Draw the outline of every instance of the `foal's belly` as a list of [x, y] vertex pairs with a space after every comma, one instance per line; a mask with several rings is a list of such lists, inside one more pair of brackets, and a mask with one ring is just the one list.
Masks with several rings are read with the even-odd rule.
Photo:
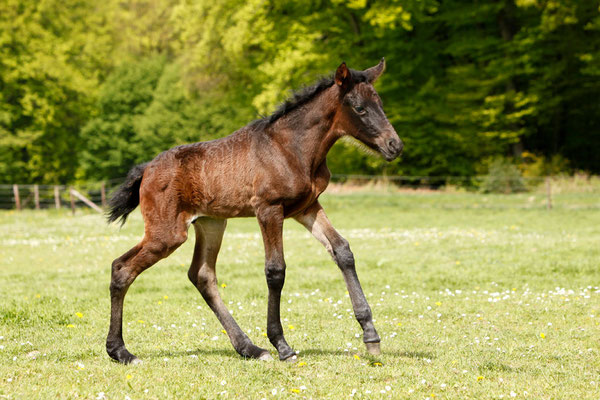
[[193, 213], [199, 216], [205, 216], [221, 218], [249, 217], [254, 215], [254, 210], [251, 204], [251, 195], [247, 189], [237, 187], [235, 181], [231, 181], [230, 185], [212, 185], [212, 187], [207, 187], [207, 185], [200, 185], [194, 191], [190, 199], [186, 199], [189, 206]]

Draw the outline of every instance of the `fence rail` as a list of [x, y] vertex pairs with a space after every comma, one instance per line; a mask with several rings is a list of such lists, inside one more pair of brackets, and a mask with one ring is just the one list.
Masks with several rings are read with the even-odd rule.
[[0, 184], [0, 209], [55, 209], [70, 208], [74, 211], [76, 208], [85, 207], [89, 207], [99, 212], [103, 212], [102, 207], [106, 207], [108, 194], [117, 187], [120, 182], [111, 181], [107, 182], [98, 182], [76, 185], [54, 185], [20, 184]]
[[[0, 209], [60, 209], [71, 208], [74, 213], [76, 208], [91, 208], [102, 213], [111, 192], [121, 184], [125, 178], [71, 185], [4, 184], [0, 184]], [[335, 184], [340, 184], [344, 187], [369, 187], [370, 184], [401, 189], [420, 189], [435, 190], [453, 188], [469, 191], [481, 191], [490, 180], [490, 175], [470, 176], [418, 176], [350, 175], [332, 174], [331, 181]], [[549, 209], [553, 207], [553, 199], [557, 193], [573, 193], [586, 195], [585, 204], [600, 205], [596, 201], [600, 196], [600, 177], [592, 177], [585, 175], [570, 177], [494, 177], [496, 186], [500, 192], [510, 192], [516, 178], [521, 191], [534, 193], [545, 198], [545, 206]]]

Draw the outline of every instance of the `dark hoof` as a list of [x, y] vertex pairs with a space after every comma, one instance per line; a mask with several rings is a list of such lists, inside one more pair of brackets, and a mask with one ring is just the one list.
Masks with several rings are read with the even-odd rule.
[[141, 360], [132, 354], [124, 348], [113, 351], [107, 351], [110, 357], [117, 362], [124, 364], [128, 364], [135, 365], [142, 364], [142, 360]]
[[296, 363], [298, 360], [298, 356], [295, 354], [285, 359], [281, 360], [282, 361], [289, 363]]
[[272, 358], [268, 350], [259, 347], [248, 341], [242, 348], [236, 349], [241, 356], [246, 358], [250, 358], [264, 360], [272, 359]]
[[294, 363], [292, 362], [296, 362], [298, 358], [296, 352], [290, 349], [288, 352], [280, 353], [279, 356], [280, 361], [284, 361]]
[[366, 347], [368, 353], [372, 355], [381, 355], [380, 342], [373, 342], [371, 343], [365, 343]]

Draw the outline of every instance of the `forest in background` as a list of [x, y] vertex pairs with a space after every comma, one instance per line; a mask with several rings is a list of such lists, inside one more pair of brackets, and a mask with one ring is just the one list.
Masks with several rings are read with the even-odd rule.
[[175, 145], [219, 138], [270, 112], [295, 89], [335, 70], [342, 60], [355, 70], [370, 67], [385, 55], [388, 69], [376, 85], [388, 116], [406, 146], [403, 158], [388, 165], [383, 159], [366, 155], [346, 140], [335, 145], [327, 161], [333, 173], [447, 176], [481, 174], [499, 160], [517, 165], [525, 174], [538, 175], [577, 171], [600, 172], [600, 0], [301, 0], [297, 1], [237, 0], [4, 0], [0, 2], [0, 183], [70, 183], [123, 177], [131, 167]]

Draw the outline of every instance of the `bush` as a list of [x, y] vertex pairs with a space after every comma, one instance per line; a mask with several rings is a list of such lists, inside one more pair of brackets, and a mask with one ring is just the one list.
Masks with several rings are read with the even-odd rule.
[[519, 169], [521, 170], [524, 177], [541, 177], [558, 175], [571, 173], [568, 160], [559, 154], [556, 154], [550, 157], [546, 157], [525, 151], [521, 155], [522, 159], [519, 165]]
[[484, 193], [514, 193], [527, 191], [523, 178], [519, 169], [507, 159], [501, 158], [497, 158], [492, 160], [489, 165], [488, 172], [480, 186], [480, 191]]

